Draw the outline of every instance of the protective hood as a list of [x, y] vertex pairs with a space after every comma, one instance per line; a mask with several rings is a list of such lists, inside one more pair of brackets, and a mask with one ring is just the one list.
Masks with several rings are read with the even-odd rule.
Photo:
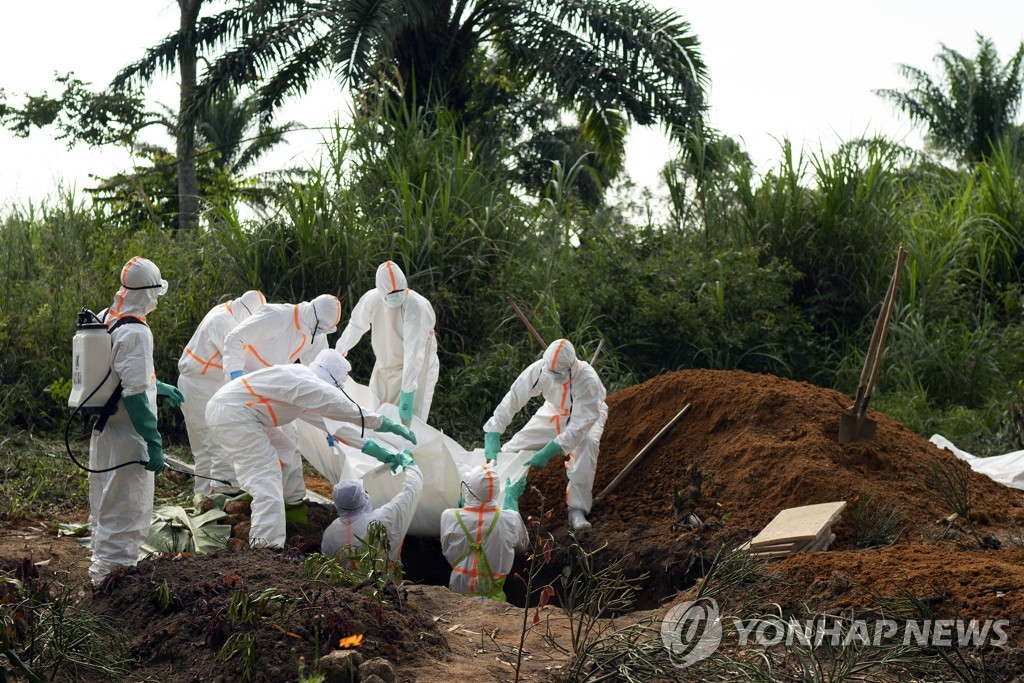
[[499, 484], [499, 476], [496, 470], [485, 465], [481, 465], [473, 468], [468, 472], [462, 481], [466, 503], [466, 507], [479, 507], [492, 502], [498, 494]]
[[310, 302], [303, 302], [299, 304], [299, 323], [303, 332], [308, 332], [313, 336], [320, 334], [329, 334], [335, 332], [341, 317], [341, 303], [335, 295], [323, 294], [315, 298]]
[[266, 302], [265, 298], [261, 292], [257, 290], [248, 290], [241, 296], [231, 301], [230, 306], [231, 313], [237, 322], [241, 323], [259, 311]]
[[561, 381], [566, 381], [577, 366], [577, 359], [573, 345], [567, 339], [559, 339], [551, 343], [544, 352], [543, 359], [543, 368], [546, 373]]
[[373, 511], [369, 496], [365, 489], [361, 480], [344, 480], [333, 486], [332, 493], [332, 498], [337, 510], [340, 515], [349, 517], [368, 514]]
[[316, 358], [309, 366], [316, 376], [332, 386], [340, 388], [351, 369], [351, 363], [340, 353], [333, 349], [325, 349], [318, 354]]
[[136, 256], [129, 260], [122, 269], [120, 276], [121, 285], [109, 310], [109, 314], [113, 319], [128, 316], [144, 319], [147, 314], [155, 310], [158, 298], [167, 292], [168, 284], [161, 276], [159, 268], [151, 261], [145, 258]]
[[398, 265], [392, 261], [386, 261], [379, 266], [376, 272], [375, 282], [378, 290], [385, 297], [390, 294], [400, 292], [404, 292], [408, 287], [407, 279], [404, 273]]

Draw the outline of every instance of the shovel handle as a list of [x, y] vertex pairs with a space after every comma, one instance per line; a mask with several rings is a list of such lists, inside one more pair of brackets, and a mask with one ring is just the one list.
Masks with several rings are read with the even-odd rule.
[[888, 308], [884, 313], [883, 323], [873, 362], [873, 366], [865, 392], [865, 402], [870, 399], [880, 368], [888, 330], [895, 303], [895, 296], [902, 270], [907, 254], [906, 250], [901, 246], [898, 253], [897, 262], [891, 283], [890, 294], [886, 303]]
[[510, 306], [531, 334], [541, 347], [543, 349], [547, 347], [547, 345], [541, 336], [526, 317], [522, 311], [511, 297], [509, 297], [508, 302]]

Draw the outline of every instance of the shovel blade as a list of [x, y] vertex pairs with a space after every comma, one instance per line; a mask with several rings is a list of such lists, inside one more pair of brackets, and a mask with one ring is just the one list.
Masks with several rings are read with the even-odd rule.
[[863, 440], [874, 440], [876, 433], [876, 422], [870, 419], [865, 416], [858, 419], [856, 412], [851, 409], [843, 413], [840, 418], [838, 441], [841, 444]]

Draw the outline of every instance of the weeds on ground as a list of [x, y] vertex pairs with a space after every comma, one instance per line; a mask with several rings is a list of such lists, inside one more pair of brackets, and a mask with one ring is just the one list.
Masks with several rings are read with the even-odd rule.
[[923, 478], [925, 486], [932, 491], [961, 519], [967, 524], [970, 532], [980, 547], [986, 547], [986, 542], [978, 532], [970, 516], [973, 501], [969, 486], [969, 478], [970, 468], [961, 461], [949, 459], [935, 459], [927, 462], [923, 467]]
[[0, 577], [0, 653], [7, 661], [0, 664], [0, 680], [6, 681], [10, 672], [16, 681], [20, 676], [32, 683], [68, 678], [74, 680], [87, 676], [108, 680], [120, 680], [127, 676], [130, 662], [128, 639], [113, 621], [78, 608], [73, 597], [83, 584], [74, 580], [69, 572], [60, 572], [49, 578], [41, 579], [30, 558], [23, 559], [13, 577]]
[[386, 602], [399, 611], [403, 610], [406, 602], [405, 592], [402, 588], [403, 576], [401, 561], [390, 561], [391, 544], [385, 526], [379, 522], [373, 522], [368, 525], [365, 539], [356, 537], [361, 545], [342, 547], [334, 558], [319, 554], [312, 554], [303, 563], [304, 577], [323, 581], [335, 587], [349, 587], [377, 601], [381, 608]]
[[867, 492], [862, 494], [852, 513], [852, 544], [858, 548], [869, 548], [887, 546], [896, 542], [906, 528], [903, 507], [896, 502], [885, 500], [877, 500], [872, 493]]

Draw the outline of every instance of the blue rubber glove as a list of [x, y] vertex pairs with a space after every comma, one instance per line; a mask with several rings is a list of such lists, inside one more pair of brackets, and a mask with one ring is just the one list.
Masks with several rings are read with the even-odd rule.
[[328, 434], [326, 437], [326, 441], [328, 446], [330, 447], [334, 447], [337, 443], [337, 441], [332, 435]]
[[503, 505], [503, 509], [519, 511], [518, 501], [525, 489], [527, 478], [524, 476], [513, 485], [510, 479], [506, 477], [506, 483], [504, 491]]
[[557, 455], [562, 455], [562, 450], [554, 440], [549, 443], [538, 451], [527, 461], [527, 465], [531, 467], [537, 467], [541, 468], [545, 466]]
[[485, 459], [496, 461], [500, 450], [500, 434], [496, 432], [485, 432], [484, 440], [485, 454]]
[[230, 379], [233, 380], [243, 375], [243, 371], [239, 370], [235, 370], [230, 373]]
[[407, 425], [411, 424], [413, 406], [414, 392], [406, 392], [400, 392], [398, 404], [398, 412], [400, 420]]
[[185, 398], [183, 393], [175, 386], [156, 379], [157, 395], [165, 397], [169, 406], [177, 408], [184, 402]]
[[138, 434], [147, 442], [148, 461], [144, 464], [145, 469], [158, 474], [164, 469], [164, 456], [162, 450], [162, 439], [157, 429], [157, 423], [156, 416], [151, 409], [145, 392], [135, 395], [122, 397], [122, 401], [132, 424]]
[[373, 431], [384, 433], [393, 433], [401, 436], [415, 445], [417, 440], [415, 435], [411, 428], [396, 422], [382, 415], [382, 422], [380, 426]]

